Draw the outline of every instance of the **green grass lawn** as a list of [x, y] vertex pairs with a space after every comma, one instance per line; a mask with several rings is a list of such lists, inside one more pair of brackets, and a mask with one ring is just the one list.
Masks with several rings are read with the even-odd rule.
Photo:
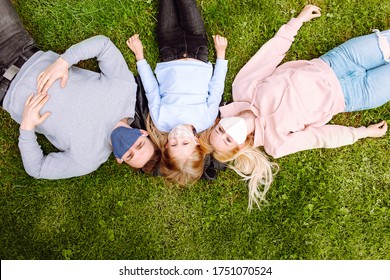
[[[202, 181], [185, 188], [167, 187], [162, 179], [136, 173], [123, 165], [119, 166], [112, 157], [96, 171], [84, 177], [53, 181], [31, 179], [24, 171], [17, 146], [18, 126], [5, 111], [0, 111], [0, 259], [279, 259], [390, 259], [390, 133], [379, 139], [364, 139], [353, 145], [334, 149], [320, 149], [296, 153], [276, 161], [281, 168], [268, 194], [269, 203], [258, 210], [247, 212], [248, 194], [246, 186], [232, 170], [220, 173], [218, 179], [212, 182]], [[62, 52], [71, 45], [96, 34], [107, 35], [122, 51], [131, 70], [135, 71], [135, 58], [125, 44], [126, 39], [134, 33], [140, 33], [145, 46], [145, 54], [152, 67], [158, 62], [158, 53], [155, 31], [158, 0], [49, 0], [20, 0], [14, 2], [24, 24], [42, 49]], [[307, 2], [295, 0], [204, 0], [198, 1], [209, 35], [219, 33], [229, 39], [227, 55], [229, 66], [224, 99], [231, 102], [231, 83], [239, 70], [261, 45], [273, 36], [279, 27], [300, 11]], [[322, 7], [322, 17], [303, 25], [285, 60], [315, 58], [350, 38], [369, 33], [372, 28], [390, 29], [390, 1], [376, 0], [320, 0], [309, 2]], [[340, 114], [333, 119], [333, 123], [355, 126], [368, 125], [384, 119], [390, 123], [390, 103], [382, 107], [357, 113]], [[53, 150], [43, 136], [40, 141], [45, 151]], [[95, 69], [94, 63], [86, 62], [83, 66]]]

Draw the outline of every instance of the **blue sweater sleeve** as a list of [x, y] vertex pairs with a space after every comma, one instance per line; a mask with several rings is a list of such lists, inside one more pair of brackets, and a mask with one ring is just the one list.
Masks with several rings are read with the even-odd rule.
[[150, 66], [144, 58], [143, 60], [137, 61], [137, 69], [142, 81], [146, 94], [148, 101], [149, 112], [154, 123], [157, 124], [159, 115], [161, 100], [159, 85], [155, 76]]
[[209, 87], [208, 106], [211, 117], [215, 119], [218, 113], [219, 107], [224, 90], [224, 86], [227, 70], [228, 61], [223, 59], [217, 59], [216, 62], [213, 75], [211, 81], [210, 79]]

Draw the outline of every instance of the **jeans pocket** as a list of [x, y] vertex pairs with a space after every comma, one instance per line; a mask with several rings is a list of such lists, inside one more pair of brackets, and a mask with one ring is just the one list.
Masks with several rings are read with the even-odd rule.
[[174, 60], [176, 56], [175, 55], [175, 50], [173, 48], [169, 47], [165, 47], [160, 50], [160, 60], [163, 62], [168, 62]]
[[208, 59], [208, 50], [207, 46], [201, 46], [197, 48], [196, 53], [196, 57], [197, 59], [207, 63]]

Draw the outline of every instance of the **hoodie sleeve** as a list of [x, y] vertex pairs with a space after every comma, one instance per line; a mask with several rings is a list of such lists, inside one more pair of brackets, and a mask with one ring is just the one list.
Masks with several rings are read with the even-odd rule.
[[301, 131], [291, 133], [279, 140], [269, 141], [264, 145], [264, 148], [267, 153], [275, 158], [277, 158], [300, 151], [318, 148], [334, 148], [352, 144], [356, 142], [357, 140], [368, 137], [368, 129], [363, 126], [358, 128], [335, 125], [325, 125], [321, 127], [308, 127]]
[[149, 111], [152, 119], [155, 125], [158, 126], [159, 122], [158, 123], [160, 109], [161, 99], [159, 85], [155, 76], [150, 66], [147, 61], [144, 59], [137, 62], [137, 69], [142, 81], [143, 87], [144, 85], [145, 92], [148, 102]]
[[292, 18], [288, 23], [283, 25], [278, 31], [275, 36], [263, 45], [258, 51], [244, 66], [239, 72], [233, 82], [233, 97], [234, 101], [240, 101], [244, 95], [253, 92], [252, 88], [262, 80], [272, 74], [272, 73], [281, 62], [285, 56], [286, 53], [291, 46], [298, 31], [302, 25], [302, 21], [296, 18]]
[[214, 72], [209, 84], [209, 94], [207, 102], [210, 114], [212, 119], [217, 118], [219, 105], [221, 101], [224, 90], [225, 78], [226, 78], [228, 61], [224, 59], [217, 59], [216, 62]]

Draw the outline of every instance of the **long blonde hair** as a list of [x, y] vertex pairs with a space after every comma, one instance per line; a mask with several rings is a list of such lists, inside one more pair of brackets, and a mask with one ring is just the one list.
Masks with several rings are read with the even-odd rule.
[[[203, 133], [200, 138], [201, 144], [206, 149], [207, 153], [211, 153], [214, 158], [221, 162], [229, 162], [228, 167], [233, 170], [246, 181], [248, 181], [248, 188], [249, 192], [248, 197], [248, 208], [250, 211], [255, 203], [259, 207], [262, 202], [266, 202], [265, 196], [269, 189], [275, 175], [279, 169], [279, 166], [275, 163], [270, 162], [267, 156], [257, 148], [253, 147], [253, 133], [248, 136], [243, 146], [231, 150], [223, 153], [216, 150], [210, 143], [210, 139], [211, 131], [214, 129], [218, 122]], [[263, 185], [262, 189], [259, 185]]]
[[165, 145], [168, 141], [168, 133], [162, 132], [158, 130], [152, 122], [149, 115], [148, 118], [148, 132], [150, 137], [154, 143], [158, 146], [161, 151], [161, 159], [159, 169], [160, 173], [168, 182], [172, 183], [176, 183], [181, 186], [185, 186], [186, 185], [194, 182], [201, 178], [203, 174], [204, 163], [204, 159], [206, 154], [205, 150], [202, 145], [197, 145], [194, 150], [190, 157], [183, 161], [178, 160], [170, 155], [169, 148]]

